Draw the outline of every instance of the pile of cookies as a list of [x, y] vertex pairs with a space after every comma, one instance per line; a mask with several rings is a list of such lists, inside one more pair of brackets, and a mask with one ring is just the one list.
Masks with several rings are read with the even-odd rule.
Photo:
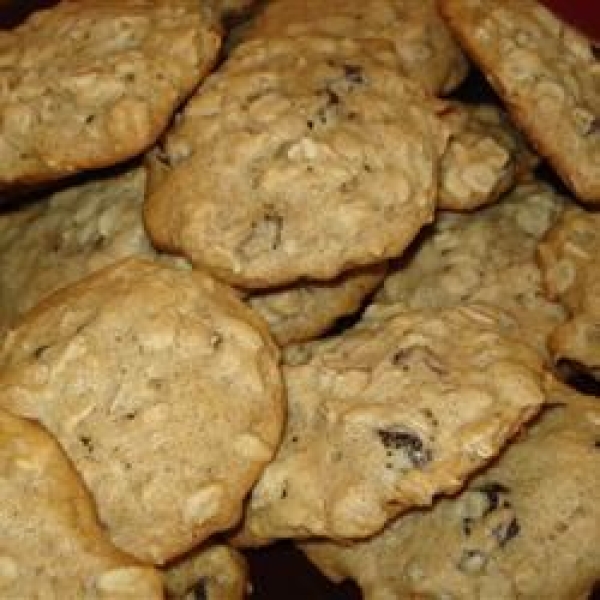
[[[23, 21], [0, 32], [0, 561], [0, 598], [239, 600], [251, 591], [243, 551], [280, 540], [292, 540], [329, 579], [354, 579], [366, 598], [587, 599], [600, 575], [600, 401], [570, 385], [575, 377], [593, 389], [600, 378], [600, 196], [600, 64], [593, 44], [535, 0], [274, 0], [259, 2], [205, 0], [62, 0], [30, 13]], [[460, 85], [479, 68], [499, 97], [485, 103], [464, 101]]]

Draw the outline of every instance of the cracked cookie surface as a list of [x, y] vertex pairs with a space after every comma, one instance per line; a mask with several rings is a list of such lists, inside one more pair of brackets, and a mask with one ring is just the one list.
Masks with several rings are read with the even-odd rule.
[[277, 351], [262, 321], [243, 305], [236, 294], [204, 273], [179, 270], [137, 259], [125, 259], [55, 293], [40, 303], [7, 335], [1, 353], [0, 404], [17, 413], [40, 422], [57, 438], [94, 496], [100, 519], [115, 545], [141, 559], [160, 564], [192, 548], [214, 532], [232, 526], [240, 516], [244, 497], [272, 455], [279, 440], [283, 417], [282, 394]]
[[288, 418], [282, 444], [251, 493], [237, 543], [254, 544], [284, 537], [324, 536], [340, 540], [370, 536], [382, 528], [388, 520], [407, 509], [431, 504], [434, 494], [458, 490], [468, 475], [492, 459], [521, 425], [535, 414], [543, 401], [541, 359], [533, 350], [503, 333], [508, 316], [476, 305], [437, 311], [416, 311], [367, 320], [338, 336], [302, 345], [287, 353], [283, 369], [288, 401]]
[[176, 108], [192, 91], [215, 61], [220, 43], [220, 34], [211, 27], [209, 18], [193, 0], [96, 0], [81, 2], [65, 1], [50, 8], [34, 12], [24, 23], [14, 29], [0, 32], [0, 117], [2, 121], [0, 136], [0, 186], [33, 184], [61, 178], [83, 170], [113, 165], [140, 153], [149, 147], [164, 130]]
[[311, 560], [333, 580], [356, 579], [366, 600], [400, 598], [457, 599], [461, 598], [510, 600], [547, 598], [551, 600], [585, 599], [600, 574], [600, 552], [597, 542], [600, 536], [600, 509], [596, 500], [600, 491], [600, 408], [597, 401], [558, 386], [548, 396], [549, 405], [529, 430], [523, 432], [492, 466], [470, 482], [464, 491], [455, 497], [437, 501], [432, 509], [405, 514], [372, 540], [345, 547], [324, 542], [306, 543], [301, 546]]
[[360, 45], [348, 40], [321, 38], [284, 39], [241, 45], [218, 73], [209, 77], [187, 106], [162, 146], [150, 158], [149, 194], [144, 207], [146, 227], [158, 247], [182, 254], [230, 283], [249, 288], [277, 287], [302, 278], [328, 280], [347, 270], [369, 264], [379, 263], [402, 252], [424, 224], [432, 219], [437, 185], [437, 163], [446, 143], [446, 129], [435, 113], [439, 103], [428, 97], [417, 84], [385, 66], [390, 54], [387, 44]]
[[468, 62], [438, 13], [434, 0], [371, 0], [367, 2], [359, 0], [330, 0], [325, 3], [320, 0], [277, 0], [267, 4], [247, 29], [244, 39], [252, 39], [288, 35], [292, 37], [311, 35], [322, 35], [359, 40], [364, 39], [384, 39], [394, 44], [398, 64], [404, 73], [420, 82], [431, 93], [449, 93], [463, 81], [468, 71]]

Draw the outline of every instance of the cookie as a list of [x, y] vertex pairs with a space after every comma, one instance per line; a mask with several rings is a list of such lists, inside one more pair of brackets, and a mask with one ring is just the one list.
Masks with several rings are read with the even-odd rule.
[[373, 292], [383, 279], [387, 270], [387, 265], [383, 264], [348, 272], [334, 280], [327, 282], [301, 282], [293, 286], [251, 295], [247, 300], [248, 304], [266, 321], [275, 340], [281, 345], [313, 339], [326, 332], [341, 317], [355, 313], [361, 306], [367, 296]]
[[448, 111], [442, 113], [442, 117], [448, 120], [452, 133], [447, 149], [442, 158], [438, 207], [443, 209], [458, 210], [470, 210], [495, 201], [518, 181], [532, 176], [533, 169], [537, 166], [537, 157], [529, 149], [523, 137], [512, 125], [504, 113], [496, 105], [486, 104], [469, 105], [455, 102], [448, 105]]
[[224, 544], [210, 543], [197, 549], [166, 567], [164, 571], [165, 586], [168, 600], [196, 600], [200, 598], [207, 600], [244, 600], [247, 584], [247, 567], [245, 559], [238, 551]]
[[49, 195], [43, 195], [35, 202], [21, 209], [0, 213], [0, 333], [45, 296], [57, 289], [80, 279], [90, 273], [127, 256], [136, 255], [159, 259], [144, 231], [141, 215], [145, 186], [145, 170], [140, 167], [133, 167], [113, 176], [99, 177], [72, 185]]
[[365, 46], [351, 41], [321, 38], [267, 40], [254, 46], [243, 67], [237, 58], [206, 80], [160, 147], [150, 157], [149, 195], [144, 206], [146, 227], [157, 247], [183, 255], [232, 284], [250, 288], [278, 287], [303, 278], [330, 280], [346, 270], [383, 261], [402, 252], [424, 223], [432, 220], [437, 186], [437, 164], [446, 142], [446, 130], [435, 113], [439, 104], [428, 97], [417, 84], [382, 65], [380, 42], [372, 59]]
[[564, 212], [539, 246], [539, 257], [544, 276], [546, 288], [551, 297], [561, 301], [567, 308], [569, 317], [566, 323], [558, 325], [550, 340], [550, 346], [555, 360], [586, 371], [595, 378], [600, 380], [600, 269], [597, 258], [600, 252], [600, 214], [586, 211], [574, 205]]
[[371, 536], [395, 516], [411, 508], [430, 505], [436, 494], [458, 490], [468, 475], [485, 465], [539, 408], [543, 401], [541, 358], [528, 347], [505, 334], [507, 315], [474, 305], [448, 310], [407, 312], [385, 319], [369, 319], [335, 337], [308, 343], [287, 355], [283, 370], [288, 402], [288, 418], [282, 444], [252, 491], [241, 530], [236, 539], [236, 544], [259, 544], [275, 538], [321, 536], [339, 540]]
[[33, 13], [24, 23], [13, 29], [0, 32], [0, 117], [2, 124], [0, 135], [0, 187], [55, 180], [80, 171], [112, 165], [136, 155], [150, 147], [166, 127], [175, 109], [189, 95], [213, 64], [220, 46], [220, 34], [212, 27], [210, 18], [194, 0], [97, 0], [82, 2], [66, 1]]
[[282, 421], [281, 388], [277, 351], [262, 323], [230, 290], [203, 273], [180, 270], [132, 258], [106, 268], [47, 297], [7, 334], [0, 356], [0, 405], [39, 422], [57, 438], [94, 496], [100, 518], [115, 545], [138, 558], [160, 564], [191, 549], [215, 531], [231, 527], [240, 516], [243, 498], [271, 457], [279, 440]]
[[50, 435], [35, 424], [0, 409], [0, 526], [2, 533], [0, 540], [0, 595], [6, 600], [37, 598], [76, 600], [122, 600], [138, 598], [159, 600], [163, 598], [161, 578], [155, 570], [141, 565], [112, 546], [98, 523], [90, 496], [58, 445]]
[[504, 101], [512, 117], [524, 131], [539, 153], [547, 159], [565, 182], [581, 200], [593, 203], [600, 202], [600, 69], [591, 42], [570, 25], [562, 22], [550, 11], [536, 0], [500, 0], [491, 4], [483, 0], [441, 0], [440, 7], [453, 31]]
[[451, 212], [440, 212], [433, 226], [422, 235], [417, 244], [392, 267], [375, 298], [376, 305], [389, 305], [406, 310], [428, 308], [435, 309], [460, 305], [466, 302], [483, 302], [511, 312], [518, 322], [521, 335], [541, 352], [546, 353], [546, 343], [554, 328], [567, 317], [561, 304], [546, 297], [542, 275], [535, 258], [537, 245], [564, 209], [566, 200], [545, 183], [531, 182], [517, 187], [499, 203], [465, 215]]
[[438, 501], [431, 510], [412, 512], [394, 522], [381, 534], [368, 541], [345, 547], [325, 542], [304, 543], [302, 548], [310, 559], [330, 577], [336, 580], [351, 578], [358, 582], [366, 600], [401, 598], [472, 598], [505, 600], [545, 598], [555, 600], [585, 599], [600, 575], [600, 506], [596, 500], [600, 492], [600, 404], [566, 389], [550, 394], [550, 401], [557, 404], [546, 410], [531, 429], [519, 437], [490, 469], [477, 476], [458, 497]]
[[251, 22], [245, 34], [245, 39], [252, 39], [285, 36], [325, 35], [338, 38], [363, 39], [385, 39], [393, 43], [396, 51], [398, 66], [409, 76], [417, 80], [431, 93], [449, 93], [463, 81], [468, 71], [467, 60], [438, 13], [434, 0], [372, 0], [368, 3], [357, 0], [330, 0], [325, 3], [319, 0], [274, 0], [266, 4], [255, 20]]

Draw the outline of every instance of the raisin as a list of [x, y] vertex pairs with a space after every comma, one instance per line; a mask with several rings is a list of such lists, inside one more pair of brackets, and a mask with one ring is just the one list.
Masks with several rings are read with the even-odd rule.
[[84, 445], [87, 450], [90, 454], [93, 450], [93, 445], [92, 441], [90, 437], [85, 435], [81, 435], [79, 439], [83, 446]]
[[600, 133], [600, 119], [599, 117], [595, 117], [590, 124], [589, 128], [587, 130], [586, 135], [592, 135]]
[[38, 360], [42, 357], [44, 353], [50, 346], [48, 345], [42, 345], [34, 350], [33, 355], [33, 357], [37, 360]]
[[432, 451], [426, 447], [422, 440], [416, 434], [409, 432], [400, 430], [388, 429], [378, 429], [377, 433], [382, 443], [386, 449], [403, 451], [413, 466], [418, 467], [422, 467], [432, 461]]
[[520, 530], [520, 526], [515, 516], [507, 523], [500, 524], [491, 531], [501, 547], [502, 547], [508, 542], [519, 534]]
[[343, 64], [344, 73], [344, 77], [350, 82], [356, 84], [363, 84], [365, 81], [362, 69], [360, 66], [355, 65]]
[[339, 95], [331, 89], [327, 87], [326, 91], [327, 97], [327, 105], [328, 107], [335, 106], [339, 105], [341, 102]]
[[192, 594], [193, 600], [208, 600], [207, 582], [205, 578], [201, 578], [194, 586], [191, 590]]
[[489, 482], [477, 488], [478, 492], [486, 496], [488, 502], [488, 506], [484, 514], [487, 514], [497, 509], [500, 505], [500, 498], [501, 494], [508, 494], [510, 490], [505, 486], [496, 482]]

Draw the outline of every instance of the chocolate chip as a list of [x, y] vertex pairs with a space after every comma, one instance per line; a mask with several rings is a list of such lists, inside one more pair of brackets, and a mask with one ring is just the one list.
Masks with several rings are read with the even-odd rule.
[[596, 440], [594, 444], [594, 448], [596, 449], [600, 449], [600, 439], [598, 440]]
[[492, 530], [493, 535], [497, 540], [501, 548], [508, 542], [519, 534], [520, 530], [520, 526], [515, 516], [507, 523], [503, 523], [499, 525]]
[[600, 45], [595, 44], [591, 44], [591, 51], [594, 57], [597, 61], [600, 60]]
[[415, 434], [407, 431], [391, 429], [378, 429], [377, 433], [384, 447], [389, 450], [400, 450], [405, 454], [413, 466], [418, 467], [422, 467], [429, 463], [432, 459], [432, 451], [426, 447], [422, 440]]

